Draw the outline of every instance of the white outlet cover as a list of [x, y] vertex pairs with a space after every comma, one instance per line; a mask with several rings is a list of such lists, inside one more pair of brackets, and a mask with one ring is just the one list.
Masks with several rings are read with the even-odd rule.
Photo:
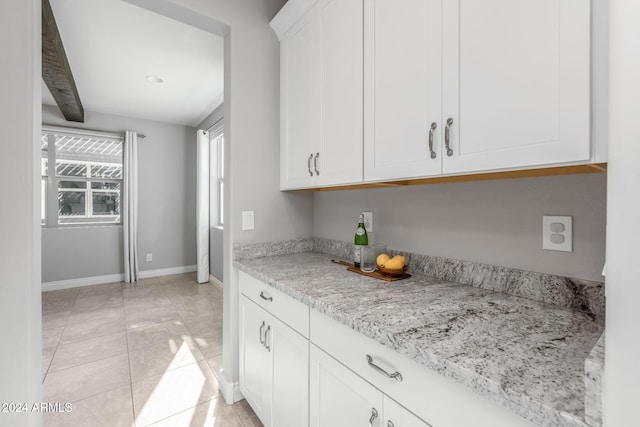
[[245, 231], [250, 231], [255, 229], [254, 224], [254, 211], [242, 211], [242, 230]]
[[543, 215], [543, 249], [548, 250], [572, 252], [572, 216], [555, 216]]

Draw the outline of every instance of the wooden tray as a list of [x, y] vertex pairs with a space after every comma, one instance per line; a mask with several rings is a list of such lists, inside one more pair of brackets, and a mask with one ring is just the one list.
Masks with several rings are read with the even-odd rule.
[[364, 272], [359, 268], [354, 266], [354, 264], [343, 261], [337, 260], [332, 260], [334, 263], [346, 266], [347, 270], [363, 275], [390, 282], [396, 281], [404, 279], [411, 277], [411, 275], [407, 273], [397, 276], [392, 276], [384, 274], [377, 270], [373, 272]]

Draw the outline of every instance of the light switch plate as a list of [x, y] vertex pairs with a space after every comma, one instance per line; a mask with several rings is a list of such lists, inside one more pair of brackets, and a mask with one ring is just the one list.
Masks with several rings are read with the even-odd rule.
[[572, 252], [572, 216], [553, 216], [543, 215], [543, 249], [548, 250]]
[[254, 230], [254, 211], [242, 211], [242, 230], [245, 231], [249, 231]]

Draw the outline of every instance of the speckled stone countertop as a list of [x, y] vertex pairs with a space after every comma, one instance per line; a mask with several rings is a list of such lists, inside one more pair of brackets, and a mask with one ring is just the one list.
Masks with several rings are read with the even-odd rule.
[[396, 282], [387, 282], [350, 272], [343, 266], [331, 263], [332, 256], [315, 252], [303, 252], [286, 255], [233, 261], [239, 269], [359, 332], [393, 349], [430, 369], [466, 385], [479, 393], [542, 426], [585, 426], [585, 360], [596, 344], [604, 329], [604, 322], [601, 317], [515, 296], [415, 274], [411, 278]]

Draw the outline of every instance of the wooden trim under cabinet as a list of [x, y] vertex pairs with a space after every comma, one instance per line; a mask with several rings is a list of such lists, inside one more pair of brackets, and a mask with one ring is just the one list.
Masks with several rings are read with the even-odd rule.
[[447, 183], [476, 181], [539, 177], [580, 174], [595, 173], [607, 173], [607, 163], [595, 163], [593, 164], [555, 167], [497, 172], [484, 173], [450, 176], [436, 176], [429, 178], [424, 178], [384, 182], [368, 183], [338, 186], [304, 189], [301, 191], [330, 191], [362, 189], [396, 187], [402, 187], [416, 185], [436, 184]]

